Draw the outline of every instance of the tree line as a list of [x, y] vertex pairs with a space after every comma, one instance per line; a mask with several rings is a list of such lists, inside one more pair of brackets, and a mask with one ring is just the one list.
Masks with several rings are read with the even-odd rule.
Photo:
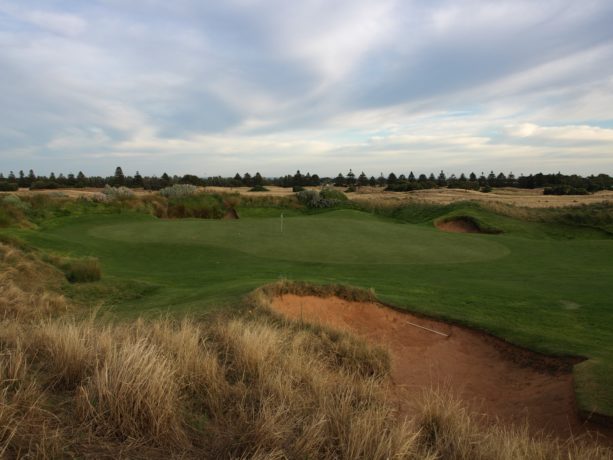
[[10, 191], [18, 188], [41, 189], [76, 188], [102, 188], [107, 185], [116, 187], [141, 188], [149, 190], [158, 190], [176, 184], [189, 184], [199, 186], [240, 187], [275, 186], [299, 188], [309, 186], [333, 185], [339, 187], [346, 187], [349, 191], [365, 186], [382, 187], [390, 191], [406, 191], [444, 187], [471, 190], [490, 191], [492, 187], [544, 188], [546, 194], [580, 194], [613, 189], [613, 178], [606, 174], [592, 175], [585, 177], [579, 175], [549, 174], [540, 173], [516, 176], [512, 173], [507, 174], [490, 172], [478, 175], [473, 172], [467, 175], [463, 173], [458, 176], [452, 174], [448, 176], [442, 170], [437, 176], [433, 173], [416, 175], [411, 171], [408, 175], [391, 172], [385, 177], [382, 172], [378, 177], [368, 176], [362, 171], [358, 176], [350, 169], [346, 174], [340, 173], [335, 177], [321, 177], [317, 174], [302, 174], [299, 170], [295, 174], [278, 177], [264, 177], [258, 171], [253, 175], [247, 172], [242, 175], [238, 173], [231, 177], [214, 176], [208, 177], [200, 177], [190, 174], [180, 176], [164, 173], [160, 176], [142, 176], [138, 171], [132, 176], [124, 174], [121, 167], [117, 167], [113, 175], [105, 177], [99, 176], [87, 176], [82, 172], [55, 175], [53, 172], [47, 176], [36, 175], [31, 168], [27, 174], [22, 170], [15, 174], [12, 170], [6, 177], [0, 172], [0, 191]]

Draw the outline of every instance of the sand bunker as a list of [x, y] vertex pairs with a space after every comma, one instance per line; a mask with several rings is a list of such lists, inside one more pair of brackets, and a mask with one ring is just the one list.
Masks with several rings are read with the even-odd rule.
[[[462, 327], [419, 317], [374, 303], [349, 302], [335, 297], [322, 298], [310, 296], [285, 295], [272, 299], [272, 308], [290, 318], [314, 322], [349, 331], [388, 348], [392, 358], [392, 378], [401, 396], [403, 409], [410, 412], [412, 395], [420, 394], [421, 389], [436, 386], [450, 388], [473, 410], [506, 423], [529, 423], [532, 432], [542, 431], [562, 437], [599, 428], [580, 419], [576, 411], [570, 360], [547, 357], [516, 347], [482, 333]], [[448, 335], [442, 335], [408, 324], [413, 323]]]
[[439, 229], [447, 232], [462, 233], [483, 233], [479, 227], [475, 223], [470, 220], [466, 219], [455, 219], [446, 221], [438, 222], [434, 225]]

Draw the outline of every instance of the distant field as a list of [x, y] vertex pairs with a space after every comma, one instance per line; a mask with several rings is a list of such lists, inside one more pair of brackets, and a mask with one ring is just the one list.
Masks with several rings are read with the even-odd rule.
[[471, 207], [465, 209], [487, 224], [507, 231], [501, 235], [451, 234], [438, 231], [427, 218], [417, 225], [353, 210], [339, 210], [310, 215], [286, 211], [281, 232], [280, 209], [243, 209], [241, 220], [161, 220], [133, 213], [59, 218], [44, 223], [40, 231], [22, 231], [18, 233], [39, 247], [74, 255], [92, 255], [101, 259], [104, 276], [101, 282], [74, 287], [68, 294], [83, 299], [106, 298], [109, 307], [121, 315], [133, 316], [152, 311], [199, 312], [238, 305], [238, 299], [260, 285], [283, 278], [321, 283], [343, 283], [374, 289], [379, 298], [400, 307], [476, 326], [521, 345], [548, 353], [585, 356], [591, 359], [576, 366], [575, 374], [580, 405], [584, 409], [613, 415], [613, 387], [610, 376], [613, 371], [613, 312], [613, 239], [604, 231], [590, 228], [524, 222]]
[[[470, 190], [448, 189], [433, 189], [408, 192], [385, 192], [382, 188], [372, 187], [362, 187], [356, 192], [347, 194], [352, 200], [370, 203], [377, 202], [389, 205], [399, 205], [412, 202], [423, 202], [437, 204], [446, 204], [469, 200], [487, 203], [500, 203], [517, 206], [535, 208], [574, 206], [585, 204], [613, 201], [613, 191], [603, 191], [588, 195], [563, 196], [543, 195], [543, 189], [527, 189], [505, 188], [495, 189], [489, 193], [484, 193]], [[206, 191], [220, 193], [236, 193], [249, 196], [293, 196], [292, 188], [267, 186], [268, 192], [250, 192], [248, 187], [206, 187]], [[70, 189], [39, 191], [31, 191], [24, 189], [17, 193], [24, 195], [35, 194], [63, 194], [71, 197], [86, 196], [100, 193], [102, 189]], [[156, 193], [138, 189], [134, 191], [140, 195]], [[319, 189], [319, 187], [306, 187], [308, 188]]]

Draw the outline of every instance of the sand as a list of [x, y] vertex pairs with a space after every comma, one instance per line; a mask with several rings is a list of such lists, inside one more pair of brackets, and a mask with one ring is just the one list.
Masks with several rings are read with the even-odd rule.
[[[609, 430], [581, 419], [576, 410], [571, 366], [579, 360], [548, 357], [512, 345], [483, 333], [463, 327], [416, 316], [375, 303], [351, 302], [334, 297], [322, 298], [310, 296], [285, 295], [272, 299], [272, 308], [291, 319], [315, 322], [354, 333], [388, 349], [392, 360], [391, 374], [403, 411], [410, 412], [416, 396], [425, 388], [440, 387], [450, 390], [474, 412], [485, 415], [488, 420], [499, 419], [502, 423], [520, 425], [527, 421], [531, 432], [551, 434], [563, 438], [596, 430], [609, 437]], [[446, 335], [441, 335], [415, 326], [410, 323], [429, 328]]]

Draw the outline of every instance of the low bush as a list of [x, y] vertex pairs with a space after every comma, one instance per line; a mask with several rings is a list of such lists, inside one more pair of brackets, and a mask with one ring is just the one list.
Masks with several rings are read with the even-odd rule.
[[550, 187], [545, 187], [543, 191], [543, 195], [587, 195], [590, 193], [584, 188], [578, 188], [567, 185], [560, 185], [556, 186]]
[[320, 192], [320, 197], [325, 200], [333, 200], [341, 202], [342, 201], [348, 201], [347, 196], [342, 192], [333, 188], [329, 187], [324, 187]]
[[294, 186], [292, 187], [292, 191], [295, 193], [300, 192], [305, 190], [305, 188], [301, 186], [297, 185], [299, 186]]
[[126, 187], [114, 187], [106, 185], [102, 193], [105, 195], [108, 200], [116, 201], [126, 200], [134, 197], [134, 192], [130, 189]]
[[176, 184], [169, 187], [163, 188], [159, 190], [159, 194], [165, 197], [170, 199], [177, 198], [194, 195], [199, 191], [199, 187], [189, 184]]
[[101, 277], [101, 268], [99, 260], [93, 257], [79, 258], [72, 258], [56, 256], [44, 255], [43, 259], [59, 268], [64, 274], [67, 280], [72, 283], [87, 282], [99, 281]]
[[60, 188], [60, 185], [58, 183], [51, 181], [38, 180], [33, 182], [30, 186], [30, 190], [38, 190], [49, 189], [51, 190]]
[[168, 200], [168, 209], [167, 213], [169, 218], [199, 218], [218, 219], [223, 217], [227, 210], [224, 204], [223, 198], [218, 194], [201, 193], [200, 194], [178, 197], [173, 197]]
[[266, 192], [270, 190], [261, 185], [255, 185], [248, 191], [253, 192]]
[[346, 196], [342, 192], [331, 189], [324, 189], [320, 192], [313, 190], [304, 190], [295, 194], [299, 202], [308, 208], [329, 208], [334, 207], [348, 200]]
[[0, 192], [4, 192], [17, 191], [18, 189], [18, 184], [13, 182], [1, 181], [0, 182]]

